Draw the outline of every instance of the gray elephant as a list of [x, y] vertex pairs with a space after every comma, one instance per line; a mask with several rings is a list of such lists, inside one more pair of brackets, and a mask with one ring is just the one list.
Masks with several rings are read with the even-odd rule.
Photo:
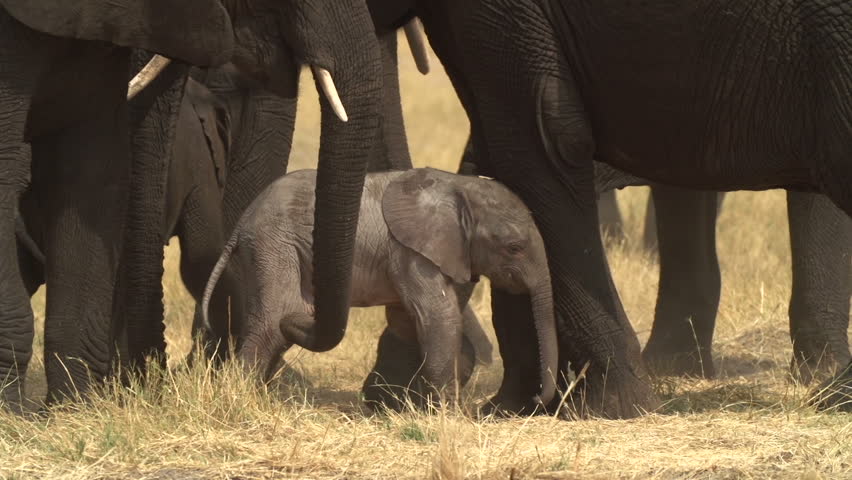
[[[616, 293], [606, 261], [598, 227], [593, 163], [595, 159], [648, 180], [686, 188], [721, 191], [776, 188], [823, 193], [846, 214], [852, 213], [852, 164], [846, 153], [852, 149], [848, 92], [852, 79], [848, 65], [852, 44], [844, 33], [852, 24], [851, 9], [821, 0], [811, 0], [794, 5], [765, 1], [690, 2], [673, 8], [668, 2], [453, 0], [410, 1], [423, 22], [431, 44], [442, 61], [471, 120], [472, 139], [492, 175], [515, 191], [533, 212], [548, 251], [561, 341], [562, 373], [589, 366], [580, 388], [590, 412], [612, 417], [636, 416], [658, 404], [641, 362], [639, 344]], [[535, 366], [535, 339], [515, 328], [518, 322], [497, 311], [494, 320], [504, 361], [515, 368], [507, 372], [495, 400], [513, 410], [522, 410], [536, 385], [526, 380]], [[514, 303], [497, 292], [495, 303]]]
[[[128, 330], [146, 322], [152, 309], [163, 312], [154, 295], [133, 295], [140, 287], [159, 281], [159, 268], [133, 268], [129, 265], [149, 265], [161, 253], [150, 223], [162, 220], [162, 188], [163, 156], [159, 146], [133, 156], [133, 173], [151, 173], [151, 181], [130, 184], [130, 128], [152, 128], [162, 105], [155, 97], [128, 118], [126, 96], [132, 46], [196, 65], [215, 65], [230, 61], [277, 95], [295, 97], [300, 62], [311, 64], [323, 93], [323, 139], [317, 209], [317, 257], [325, 259], [316, 272], [320, 295], [348, 291], [351, 245], [364, 172], [372, 140], [379, 133], [382, 78], [380, 52], [364, 0], [284, 2], [253, 0], [239, 4], [215, 0], [114, 2], [95, 0], [71, 5], [63, 2], [4, 0], [0, 3], [0, 111], [0, 254], [0, 374], [7, 383], [2, 395], [7, 404], [18, 405], [24, 390], [22, 382], [31, 353], [32, 314], [21, 277], [14, 242], [15, 206], [31, 178], [42, 211], [47, 284], [46, 365], [50, 400], [88, 391], [89, 380], [104, 377], [111, 367], [113, 322], [128, 322]], [[322, 302], [318, 317], [347, 316], [345, 302], [336, 297]], [[181, 92], [180, 78], [165, 82]], [[125, 224], [130, 241], [122, 249]], [[133, 134], [133, 148], [139, 147], [140, 136]], [[353, 117], [348, 126], [344, 103]], [[139, 82], [133, 82], [132, 94], [139, 93]], [[119, 261], [129, 267], [117, 272]]]
[[[659, 249], [660, 274], [659, 291], [651, 335], [642, 353], [643, 360], [657, 374], [715, 377], [715, 369], [712, 357], [712, 342], [721, 291], [721, 278], [716, 249], [716, 219], [725, 193], [693, 190], [655, 184], [597, 162], [595, 172], [599, 218], [602, 232], [615, 241], [623, 240], [623, 228], [614, 190], [629, 186], [650, 185], [652, 193], [648, 200], [643, 239], [647, 251]], [[787, 196], [792, 256], [793, 283], [789, 309], [791, 338], [794, 350], [791, 366], [792, 374], [804, 383], [810, 383], [814, 376], [823, 377], [832, 374], [849, 360], [848, 335], [850, 288], [850, 249], [852, 245], [852, 221], [823, 195], [790, 191]], [[475, 155], [469, 140], [460, 168], [469, 173], [477, 172]]]
[[[158, 249], [173, 236], [180, 238], [182, 250], [180, 273], [190, 293], [200, 299], [209, 274], [221, 252], [235, 219], [227, 226], [234, 201], [226, 202], [225, 189], [229, 182], [233, 190], [245, 194], [246, 188], [236, 188], [233, 184], [250, 180], [264, 186], [285, 173], [286, 164], [276, 160], [260, 167], [263, 158], [254, 157], [254, 169], [240, 168], [229, 160], [242, 158], [231, 154], [233, 144], [241, 146], [263, 135], [266, 146], [286, 155], [290, 140], [275, 142], [277, 126], [283, 131], [295, 121], [295, 101], [255, 91], [248, 93], [238, 86], [242, 78], [238, 72], [217, 69], [203, 76], [211, 82], [225, 83], [224, 77], [229, 77], [232, 86], [226, 92], [223, 86], [218, 97], [202, 84], [191, 78], [187, 79], [174, 132], [174, 147], [170, 154], [164, 197], [165, 214], [157, 224]], [[30, 296], [43, 283], [46, 258], [42, 251], [43, 236], [39, 205], [29, 190], [22, 197], [23, 214], [18, 215], [16, 230], [20, 270]], [[129, 355], [131, 343], [139, 343], [139, 334], [125, 331], [120, 334], [124, 355]], [[261, 115], [263, 128], [255, 124]], [[151, 335], [157, 332], [146, 331], [142, 335]], [[250, 128], [242, 124], [250, 120]]]
[[[501, 184], [476, 177], [460, 176], [429, 169], [415, 169], [407, 171], [368, 174], [355, 241], [352, 306], [387, 305], [389, 329], [397, 339], [419, 346], [423, 380], [431, 388], [452, 387], [457, 367], [462, 367], [463, 310], [470, 293], [470, 284], [480, 275], [488, 276], [496, 288], [531, 296], [534, 324], [528, 325], [540, 343], [539, 389], [535, 397], [545, 403], [553, 397], [555, 381], [551, 373], [558, 360], [547, 262], [540, 236], [525, 206]], [[227, 270], [228, 280], [242, 291], [232, 306], [234, 322], [239, 324], [237, 355], [248, 368], [268, 377], [283, 352], [293, 343], [292, 338], [305, 335], [314, 328], [315, 297], [308, 282], [313, 268], [310, 252], [315, 171], [303, 170], [282, 177], [261, 194], [244, 213], [211, 276], [201, 305], [204, 311], [219, 280]], [[381, 388], [380, 383], [370, 383], [369, 388]]]

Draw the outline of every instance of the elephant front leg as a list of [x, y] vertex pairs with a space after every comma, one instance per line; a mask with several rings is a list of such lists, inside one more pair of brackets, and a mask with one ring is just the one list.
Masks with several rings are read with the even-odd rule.
[[53, 135], [40, 137], [33, 145], [34, 186], [44, 208], [44, 253], [46, 257], [45, 278], [48, 286], [45, 331], [45, 365], [48, 387], [48, 402], [54, 402], [70, 396], [85, 395], [91, 387], [90, 380], [102, 380], [109, 372], [114, 348], [112, 315], [113, 297], [123, 232], [129, 180], [129, 151], [126, 132], [126, 117], [123, 107], [112, 111], [104, 112], [96, 118]]
[[721, 276], [717, 257], [715, 232], [717, 209], [717, 193], [696, 191], [671, 187], [653, 186], [652, 192], [656, 215], [659, 246], [660, 278], [655, 318], [650, 337], [643, 352], [645, 363], [656, 373], [662, 375], [684, 375], [711, 378], [716, 375], [712, 357], [712, 342], [721, 289]]
[[[23, 283], [18, 261], [15, 228], [16, 205], [26, 177], [22, 168], [12, 160], [19, 156], [17, 147], [13, 148], [0, 144], [0, 183], [10, 178], [18, 177], [18, 185], [0, 184], [0, 290], [2, 294], [0, 298], [0, 383], [2, 404], [14, 411], [21, 411], [24, 394], [24, 383], [28, 365], [32, 354], [33, 330], [33, 316], [28, 294]], [[3, 158], [6, 153], [10, 158]]]
[[15, 231], [19, 200], [29, 181], [30, 150], [28, 145], [23, 144], [24, 126], [29, 103], [23, 98], [6, 96], [0, 79], [0, 150], [0, 390], [0, 403], [15, 411], [21, 411], [24, 394], [24, 381], [32, 352], [33, 330], [33, 316], [29, 296], [22, 279], [20, 269]]
[[362, 391], [366, 405], [375, 411], [382, 407], [397, 411], [403, 411], [409, 403], [418, 408], [423, 408], [423, 384], [421, 372], [422, 360], [413, 321], [408, 315], [404, 308], [398, 305], [385, 307], [387, 325], [379, 339], [375, 364], [362, 385]]
[[[657, 406], [657, 399], [644, 378], [638, 341], [627, 319], [620, 314], [620, 304], [609, 274], [598, 225], [593, 163], [596, 147], [590, 123], [570, 65], [562, 50], [564, 45], [544, 9], [526, 8], [523, 15], [501, 15], [486, 8], [457, 9], [452, 17], [428, 2], [423, 2], [419, 13], [430, 35], [430, 42], [445, 66], [471, 120], [478, 162], [481, 157], [495, 177], [519, 195], [531, 211], [547, 248], [559, 336], [560, 357], [569, 358], [576, 373], [588, 365], [583, 385], [587, 410], [609, 417], [632, 417]], [[511, 389], [512, 403], [532, 406], [541, 389], [520, 377], [538, 377], [535, 347], [521, 331], [528, 327], [520, 322], [506, 322], [507, 331], [498, 335], [501, 353], [513, 353], [509, 359], [504, 356], [504, 365], [524, 365], [526, 369], [504, 372], [504, 387], [514, 383], [521, 389]], [[475, 32], [480, 42], [463, 42], [443, 32]], [[483, 56], [483, 49], [506, 54]], [[535, 41], [530, 41], [529, 32], [535, 32]], [[527, 345], [515, 348], [516, 341]]]
[[845, 365], [850, 358], [847, 331], [849, 320], [850, 284], [850, 243], [852, 239], [852, 221], [824, 195], [796, 192], [788, 192], [787, 200], [791, 242], [793, 283], [789, 309], [790, 333], [794, 349], [791, 367], [794, 376], [804, 383], [809, 383], [814, 376], [823, 377], [830, 375], [839, 367]]
[[815, 404], [819, 410], [823, 410], [831, 408], [835, 408], [839, 411], [848, 412], [852, 413], [852, 360], [833, 378], [823, 383], [811, 396], [811, 403]]
[[[418, 408], [424, 407], [424, 379], [422, 374], [423, 360], [413, 321], [402, 306], [387, 306], [386, 310], [387, 326], [379, 338], [376, 361], [362, 386], [362, 391], [366, 405], [375, 411], [382, 407], [397, 411], [403, 411], [409, 403]], [[465, 319], [459, 366], [458, 383], [461, 388], [467, 384], [481, 355], [474, 342], [478, 325], [468, 325], [468, 321], [479, 322], [475, 317]]]
[[[450, 402], [456, 401], [463, 370], [465, 366], [461, 355], [463, 332], [462, 312], [459, 307], [458, 292], [437, 266], [423, 256], [394, 253], [391, 259], [392, 281], [396, 286], [404, 308], [411, 323], [406, 327], [390, 324], [399, 331], [405, 328], [415, 331], [422, 359], [423, 393], [427, 405], [438, 405], [441, 399]], [[410, 333], [404, 336], [411, 337]]]

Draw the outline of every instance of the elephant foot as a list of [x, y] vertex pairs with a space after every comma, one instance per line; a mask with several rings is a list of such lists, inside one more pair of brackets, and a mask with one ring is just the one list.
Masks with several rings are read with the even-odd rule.
[[399, 412], [409, 409], [423, 410], [429, 402], [420, 392], [420, 386], [414, 384], [419, 382], [414, 380], [411, 385], [406, 384], [402, 385], [389, 382], [376, 370], [370, 372], [363, 385], [362, 390], [363, 399], [367, 407], [374, 412], [380, 412], [384, 410]]
[[659, 407], [660, 402], [648, 383], [631, 372], [619, 373], [611, 371], [605, 374], [588, 373], [583, 381], [578, 382], [571, 393], [559, 407], [559, 417], [566, 420], [573, 420], [591, 417], [598, 417], [612, 419], [624, 419], [635, 418], [655, 410]]
[[27, 413], [27, 410], [24, 405], [23, 389], [18, 385], [19, 381], [6, 386], [0, 394], [0, 398], [2, 398], [2, 405], [5, 410], [15, 415], [21, 416]]
[[425, 399], [422, 394], [424, 386], [422, 377], [419, 373], [422, 363], [420, 358], [419, 347], [416, 343], [410, 343], [396, 336], [386, 328], [379, 339], [376, 362], [363, 384], [362, 389], [363, 398], [367, 406], [374, 411], [380, 411], [384, 409], [395, 411], [402, 411], [411, 406], [420, 409], [426, 406]]
[[518, 416], [526, 416], [547, 413], [540, 406], [535, 404], [532, 400], [524, 401], [516, 397], [508, 395], [504, 395], [498, 392], [495, 396], [477, 407], [476, 417], [481, 418], [489, 417], [500, 418], [508, 418]]
[[657, 376], [676, 376], [705, 378], [709, 379], [714, 378], [716, 374], [712, 356], [711, 348], [699, 348], [683, 351], [676, 351], [660, 347], [650, 341], [642, 353], [643, 361], [651, 374]]
[[[429, 384], [420, 372], [423, 364], [418, 344], [408, 342], [398, 337], [387, 328], [380, 337], [376, 362], [363, 384], [362, 393], [365, 404], [373, 411], [380, 411], [386, 409], [399, 412], [412, 408], [422, 410], [439, 406], [441, 397], [433, 386]], [[458, 389], [464, 387], [472, 376], [476, 363], [476, 352], [468, 337], [463, 337], [458, 374]], [[445, 399], [452, 399], [456, 396], [445, 392]]]
[[837, 355], [827, 349], [815, 353], [796, 350], [793, 354], [790, 365], [791, 374], [794, 380], [804, 385], [808, 385], [815, 382], [823, 382], [833, 377], [850, 359], [848, 354], [842, 355]]
[[812, 395], [810, 403], [816, 406], [818, 410], [836, 409], [838, 411], [852, 413], [852, 361], [836, 377], [823, 383]]

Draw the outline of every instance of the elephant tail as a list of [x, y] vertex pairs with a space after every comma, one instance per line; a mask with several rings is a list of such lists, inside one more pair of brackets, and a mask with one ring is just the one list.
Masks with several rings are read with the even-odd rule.
[[208, 332], [212, 332], [212, 327], [209, 321], [209, 312], [208, 314], [210, 300], [217, 284], [223, 274], [233, 252], [239, 241], [239, 231], [235, 231], [228, 242], [225, 246], [221, 255], [211, 273], [204, 292], [202, 300], [202, 310], [203, 326]]

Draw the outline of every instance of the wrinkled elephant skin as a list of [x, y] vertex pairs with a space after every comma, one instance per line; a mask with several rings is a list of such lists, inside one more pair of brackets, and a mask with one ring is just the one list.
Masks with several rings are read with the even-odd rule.
[[[480, 275], [488, 276], [495, 287], [532, 298], [530, 311], [535, 321], [525, 326], [533, 331], [540, 347], [539, 402], [548, 402], [554, 395], [553, 375], [558, 360], [548, 270], [540, 236], [524, 205], [500, 183], [475, 177], [460, 176], [429, 169], [415, 169], [407, 172], [370, 173], [362, 202], [355, 254], [353, 306], [388, 305], [388, 328], [380, 346], [390, 343], [390, 356], [398, 355], [393, 350], [419, 348], [420, 354], [416, 359], [402, 352], [401, 357], [422, 364], [422, 381], [409, 377], [403, 387], [414, 381], [436, 398], [442, 388], [451, 389], [468, 378], [473, 359], [470, 346], [463, 351], [463, 311], [470, 294], [469, 284]], [[306, 286], [311, 274], [310, 239], [311, 192], [317, 174], [303, 169], [277, 180], [253, 202], [238, 224], [208, 283], [203, 303], [203, 309], [225, 270], [240, 279], [241, 303], [237, 308], [242, 326], [237, 354], [247, 369], [268, 377], [281, 353], [294, 342], [290, 339], [313, 327], [314, 299]], [[399, 370], [406, 376], [412, 371], [403, 367], [385, 372], [392, 376]], [[374, 380], [368, 378], [365, 388], [368, 393]]]
[[[611, 417], [629, 417], [654, 408], [655, 402], [639, 359], [639, 346], [613, 287], [598, 230], [593, 158], [654, 182], [695, 189], [722, 190], [785, 188], [823, 193], [847, 215], [852, 213], [852, 136], [848, 132], [852, 78], [845, 63], [852, 53], [852, 41], [841, 33], [852, 25], [852, 9], [820, 0], [807, 1], [790, 10], [775, 1], [692, 2], [673, 8], [662, 3], [475, 0], [416, 1], [417, 12], [470, 117], [474, 146], [486, 158], [489, 172], [516, 192], [532, 211], [547, 247], [565, 367], [577, 372], [589, 363], [582, 389], [589, 412]], [[534, 351], [508, 320], [495, 313], [505, 363], [528, 366]], [[504, 376], [504, 391], [527, 397], [530, 387], [522, 387], [521, 371]], [[776, 73], [770, 76], [753, 75], [768, 69]]]
[[[0, 79], [0, 227], [0, 289], [0, 375], [8, 381], [2, 397], [11, 408], [20, 405], [27, 364], [31, 355], [32, 315], [19, 269], [14, 235], [16, 206], [30, 179], [42, 209], [44, 252], [47, 259], [45, 279], [49, 286], [45, 340], [49, 401], [87, 392], [90, 379], [101, 379], [109, 372], [113, 353], [113, 294], [117, 278], [120, 288], [142, 288], [160, 280], [152, 273], [142, 279], [126, 278], [117, 272], [127, 214], [129, 231], [151, 231], [152, 226], [143, 223], [162, 220], [163, 200], [135, 198], [150, 194], [159, 180], [151, 178], [146, 185], [131, 188], [130, 169], [131, 154], [126, 96], [130, 57], [129, 47], [140, 47], [192, 64], [213, 65], [232, 59], [246, 73], [279, 95], [294, 95], [300, 62], [310, 63], [324, 80], [323, 116], [317, 208], [317, 256], [325, 260], [317, 270], [317, 292], [341, 298], [323, 304], [329, 313], [318, 312], [318, 321], [329, 322], [345, 318], [351, 254], [358, 207], [368, 156], [380, 126], [378, 110], [381, 102], [381, 54], [364, 0], [285, 2], [196, 0], [173, 7], [170, 2], [151, 0], [125, 5], [94, 0], [75, 4], [73, 9], [43, 1], [3, 0], [0, 10], [0, 60], [6, 68]], [[147, 236], [136, 240], [148, 246], [130, 246], [128, 263], [150, 265], [158, 247]], [[150, 323], [146, 307], [127, 312], [128, 330]], [[341, 102], [349, 109], [350, 123], [344, 126], [331, 107]], [[145, 205], [151, 211], [139, 212], [136, 206]]]

